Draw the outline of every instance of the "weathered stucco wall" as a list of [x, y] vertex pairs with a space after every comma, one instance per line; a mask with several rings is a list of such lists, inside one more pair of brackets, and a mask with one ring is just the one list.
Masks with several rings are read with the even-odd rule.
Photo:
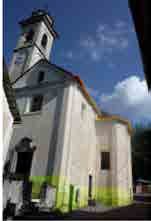
[[[116, 169], [116, 153], [114, 149], [113, 148], [112, 126], [112, 123], [110, 122], [96, 121], [96, 126], [97, 146], [97, 158], [96, 165], [97, 163], [96, 170], [97, 184], [96, 182], [97, 190], [97, 199], [103, 203], [112, 205], [112, 188], [114, 181], [116, 178], [115, 167]], [[102, 156], [101, 153], [103, 152], [109, 152], [110, 156], [110, 168], [106, 170], [103, 170], [101, 167], [101, 161]]]
[[84, 97], [79, 89], [78, 90], [76, 84], [73, 88], [72, 106], [71, 115], [71, 124], [69, 140], [68, 146], [69, 144], [70, 153], [68, 165], [68, 169], [67, 173], [69, 177], [71, 183], [77, 185], [81, 185], [88, 186], [88, 178], [89, 174], [91, 174], [95, 181], [95, 156], [96, 146], [95, 123], [95, 113]]
[[[97, 160], [96, 164], [97, 164], [96, 168], [97, 178], [97, 185], [101, 187], [107, 187], [111, 186], [111, 174], [110, 170], [104, 170], [104, 172], [101, 168], [101, 152], [106, 151], [111, 153], [112, 131], [112, 127], [111, 123], [97, 122], [96, 121], [96, 126], [97, 144]], [[112, 165], [112, 160], [111, 163]]]
[[[76, 184], [75, 176], [75, 172], [79, 178], [80, 178], [82, 182], [81, 184], [88, 186], [88, 176], [92, 174], [93, 180], [94, 183], [95, 181], [95, 171], [96, 149], [96, 141], [95, 122], [96, 114], [92, 108], [88, 103], [79, 89], [75, 89], [75, 96], [73, 100], [73, 104], [72, 121], [72, 128], [70, 140], [71, 150], [71, 159], [70, 164], [69, 164], [71, 169], [70, 173], [71, 179]], [[80, 172], [82, 174], [79, 174], [79, 170]]]
[[[96, 121], [96, 113], [86, 99], [80, 89], [76, 82], [69, 80], [71, 78], [65, 78], [64, 74], [54, 68], [50, 69], [50, 66], [46, 64], [45, 65], [39, 64], [19, 81], [17, 86], [19, 87], [16, 91], [18, 105], [21, 111], [23, 123], [15, 126], [10, 147], [14, 147], [23, 137], [28, 137], [32, 139], [37, 148], [34, 155], [31, 172], [31, 178], [36, 185], [34, 188], [35, 193], [40, 190], [40, 184], [38, 182], [42, 183], [42, 180], [49, 180], [49, 184], [56, 186], [56, 203], [55, 207], [65, 211], [88, 205], [89, 194], [88, 196], [89, 186], [89, 176], [92, 176], [92, 198], [106, 204], [114, 205], [122, 205], [130, 202], [130, 194], [129, 187], [131, 183], [130, 138], [127, 130], [127, 126], [114, 121], [108, 122], [100, 121]], [[29, 107], [32, 96], [38, 94], [44, 94], [43, 108], [41, 112], [29, 113]], [[110, 151], [110, 170], [101, 170], [101, 151]], [[37, 84], [39, 71], [45, 71], [45, 77], [42, 84]], [[120, 170], [125, 159], [129, 163], [124, 170]], [[122, 178], [128, 180], [123, 182]], [[125, 192], [125, 197], [122, 193]], [[119, 170], [121, 171], [119, 176]]]
[[[97, 184], [99, 188], [98, 195], [98, 199], [106, 203], [118, 205], [122, 205], [130, 203], [132, 199], [132, 189], [131, 154], [130, 134], [128, 133], [127, 126], [123, 124], [113, 121], [109, 122], [97, 121], [96, 124], [97, 129], [98, 147], [98, 152], [96, 156], [100, 156], [100, 151], [108, 151], [110, 154], [110, 170], [100, 170], [97, 165]], [[100, 161], [98, 157], [97, 162], [100, 166]]]
[[[72, 209], [81, 206], [87, 205], [88, 201], [88, 191], [89, 175], [92, 175], [92, 182], [93, 187], [95, 187], [96, 150], [95, 119], [96, 115], [92, 108], [84, 97], [77, 85], [77, 84], [70, 85], [68, 95], [68, 102], [65, 116], [64, 135], [63, 144], [59, 143], [63, 146], [63, 150], [61, 166], [60, 173], [60, 190], [58, 196], [58, 207], [64, 210]], [[92, 188], [93, 194], [94, 196], [94, 189], [96, 188]], [[78, 197], [77, 196], [77, 191], [79, 192]]]
[[119, 194], [118, 192], [119, 197], [120, 199], [122, 195], [124, 199], [128, 198], [127, 201], [128, 199], [133, 197], [132, 192], [133, 192], [132, 187], [132, 171], [131, 152], [131, 144], [130, 135], [125, 125], [121, 124], [118, 124], [114, 125], [114, 130], [116, 134], [116, 144], [117, 162], [117, 172], [116, 170], [117, 178], [117, 186], [119, 190]]
[[[127, 176], [131, 176], [130, 169], [131, 165], [130, 160], [131, 160], [130, 149], [130, 136], [128, 133], [127, 126], [113, 121], [110, 122], [96, 121], [96, 114], [92, 108], [87, 102], [77, 85], [71, 85], [69, 88], [67, 100], [66, 113], [62, 119], [64, 119], [64, 127], [59, 127], [63, 132], [62, 143], [60, 143], [63, 152], [62, 153], [60, 173], [60, 183], [58, 197], [58, 207], [65, 211], [71, 208], [77, 208], [81, 206], [86, 206], [88, 202], [88, 191], [89, 175], [92, 175], [92, 198], [96, 199], [103, 203], [113, 205], [123, 205], [131, 202], [130, 193], [127, 186], [131, 185], [130, 180], [124, 181], [128, 183], [120, 185], [120, 182], [118, 174], [119, 170], [122, 165], [124, 158], [128, 159], [129, 164], [120, 173], [121, 179], [127, 179]], [[110, 154], [110, 170], [101, 170], [101, 152], [103, 152], [107, 150]], [[123, 140], [119, 143], [123, 144], [123, 149], [119, 148], [118, 139]], [[78, 190], [78, 201], [76, 201], [76, 196]], [[120, 128], [118, 132], [116, 124]], [[121, 151], [123, 151], [121, 159], [120, 155]], [[122, 195], [124, 191], [125, 195]]]
[[22, 96], [25, 98], [29, 97], [29, 99], [34, 95], [39, 93], [44, 95], [43, 106], [41, 111], [40, 112], [36, 112], [34, 113], [28, 112], [22, 115], [22, 124], [16, 125], [14, 129], [10, 147], [13, 148], [22, 138], [27, 137], [31, 138], [36, 146], [36, 150], [34, 154], [31, 172], [31, 176], [46, 176], [47, 174], [48, 160], [49, 153], [49, 149], [52, 148], [51, 143], [55, 133], [58, 126], [59, 114], [56, 119], [56, 115], [61, 107], [61, 102], [63, 91], [64, 90], [60, 88], [56, 88], [52, 89], [51, 87], [46, 87], [48, 88], [42, 89], [42, 90], [38, 88], [34, 90], [29, 91], [31, 90], [26, 89], [23, 91], [17, 93], [17, 99], [22, 98]]

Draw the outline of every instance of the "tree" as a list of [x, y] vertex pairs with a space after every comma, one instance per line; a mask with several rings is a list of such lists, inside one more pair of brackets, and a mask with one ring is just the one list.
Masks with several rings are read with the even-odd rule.
[[135, 128], [134, 133], [132, 137], [132, 162], [133, 174], [133, 178], [134, 182], [139, 178], [151, 180], [151, 123], [149, 123], [149, 124], [145, 126], [137, 125]]

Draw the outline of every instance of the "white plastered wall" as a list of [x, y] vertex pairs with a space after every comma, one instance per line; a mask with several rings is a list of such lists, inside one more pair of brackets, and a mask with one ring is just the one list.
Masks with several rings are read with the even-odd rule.
[[116, 138], [117, 158], [117, 184], [118, 188], [124, 191], [125, 192], [132, 194], [132, 176], [131, 157], [131, 138], [126, 125], [117, 123], [117, 124], [114, 125], [114, 129]]
[[[113, 173], [114, 169], [114, 162], [115, 158], [113, 155], [112, 140], [112, 124], [109, 122], [96, 121], [96, 127], [97, 145], [97, 157], [96, 168], [97, 186], [102, 188], [111, 187], [112, 185], [112, 181], [111, 174]], [[110, 154], [110, 169], [108, 170], [102, 170], [101, 167], [101, 152], [109, 152]]]
[[[96, 168], [97, 174], [97, 186], [111, 189], [117, 191], [118, 196], [116, 197], [122, 198], [126, 198], [130, 196], [132, 197], [132, 179], [131, 156], [131, 139], [130, 135], [128, 131], [127, 125], [113, 121], [96, 121], [97, 135], [97, 143], [98, 141], [97, 148], [97, 170]], [[108, 170], [101, 170], [100, 167], [100, 152], [102, 151], [106, 151], [110, 152], [110, 169]]]
[[[13, 53], [11, 64], [9, 70], [10, 77], [12, 82], [16, 80], [22, 73], [26, 71], [39, 61], [41, 59], [45, 59], [49, 60], [49, 58], [51, 51], [53, 43], [54, 38], [43, 21], [36, 25], [31, 24], [22, 29], [23, 33], [29, 32], [28, 31], [31, 29], [35, 32], [33, 41], [32, 45], [31, 43], [26, 43], [23, 34], [20, 36], [18, 41], [16, 49], [18, 49], [17, 51]], [[46, 48], [43, 48], [41, 44], [41, 41], [44, 34], [48, 35], [47, 36], [47, 43]], [[14, 63], [16, 62], [17, 57], [19, 57], [22, 56], [22, 62], [19, 64]]]
[[[93, 179], [93, 184], [95, 187], [95, 179], [96, 173], [95, 175], [96, 163], [96, 137], [95, 122], [96, 114], [76, 84], [70, 85], [70, 90], [68, 98], [68, 108], [65, 123], [66, 121], [65, 129], [63, 149], [63, 157], [62, 161], [61, 174], [67, 177], [68, 181], [75, 186], [88, 187], [88, 183], [89, 175], [92, 175]], [[81, 109], [82, 104], [86, 105], [82, 118]]]
[[[35, 41], [35, 42], [38, 47], [34, 46], [30, 56], [28, 60], [29, 62], [27, 64], [26, 69], [31, 67], [41, 59], [44, 58], [42, 59], [47, 58], [45, 59], [49, 60], [50, 53], [52, 48], [53, 40], [54, 39], [52, 35], [45, 24], [43, 23], [45, 22], [41, 22], [40, 24], [39, 22], [37, 37]], [[47, 45], [45, 49], [41, 46], [41, 41], [44, 34], [48, 35], [47, 36], [48, 42], [47, 40]], [[41, 52], [39, 50], [40, 48]]]
[[6, 96], [4, 90], [2, 90], [3, 102], [3, 106], [2, 104], [3, 108], [3, 165], [4, 163], [5, 162], [8, 150], [10, 141], [12, 135], [13, 127], [13, 117], [11, 111], [10, 111]]
[[[10, 148], [14, 148], [16, 144], [20, 142], [22, 138], [26, 137], [31, 138], [34, 143], [35, 146], [36, 144], [36, 151], [35, 149], [32, 165], [31, 172], [31, 176], [44, 176], [47, 174], [48, 156], [49, 151], [50, 147], [50, 140], [52, 139], [52, 135], [54, 127], [54, 124], [55, 114], [57, 110], [57, 105], [58, 97], [59, 97], [57, 89], [52, 91], [51, 86], [50, 88], [42, 89], [37, 89], [36, 94], [37, 92], [44, 95], [43, 106], [41, 111], [33, 113], [32, 112], [26, 113], [22, 116], [22, 124], [16, 125], [14, 127], [12, 138], [10, 144]], [[30, 98], [33, 94], [29, 91], [27, 95], [27, 91], [25, 95], [25, 96]]]

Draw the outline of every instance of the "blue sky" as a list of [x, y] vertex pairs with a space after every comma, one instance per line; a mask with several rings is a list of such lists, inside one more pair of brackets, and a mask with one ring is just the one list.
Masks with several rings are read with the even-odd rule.
[[126, 117], [134, 122], [151, 120], [151, 97], [148, 92], [146, 87], [138, 45], [134, 28], [128, 7], [128, 1], [126, 0], [76, 0], [67, 0], [63, 1], [59, 0], [46, 1], [40, 0], [24, 0], [20, 1], [16, 0], [5, 0], [4, 3], [4, 54], [7, 64], [9, 65], [14, 47], [16, 46], [16, 42], [20, 32], [18, 21], [30, 15], [33, 9], [44, 8], [47, 6], [55, 21], [55, 28], [61, 37], [54, 42], [50, 60], [54, 63], [63, 67], [80, 76], [85, 83], [90, 93], [95, 99], [102, 109], [111, 112], [119, 114]]

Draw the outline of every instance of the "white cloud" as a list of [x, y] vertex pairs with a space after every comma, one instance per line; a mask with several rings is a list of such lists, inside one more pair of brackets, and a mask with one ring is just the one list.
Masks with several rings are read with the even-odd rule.
[[93, 50], [91, 54], [92, 59], [95, 61], [101, 60], [100, 59], [100, 54], [95, 50]]
[[105, 48], [112, 47], [113, 47], [114, 50], [118, 49], [122, 49], [128, 47], [128, 38], [129, 28], [125, 22], [122, 21], [114, 23], [111, 27], [111, 25], [105, 25], [104, 24], [103, 29], [101, 24], [97, 29], [96, 34], [97, 32], [97, 37], [101, 46], [104, 45]]
[[129, 43], [128, 44], [128, 39], [123, 39], [120, 46], [121, 48], [122, 49], [127, 48]]
[[[67, 50], [69, 51], [63, 53], [63, 57], [64, 57], [69, 60], [73, 59], [78, 60], [86, 58], [90, 58], [92, 61], [97, 62], [101, 60], [105, 61], [108, 65], [109, 60], [110, 62], [112, 57], [113, 58], [115, 52], [121, 53], [129, 47], [129, 35], [132, 31], [132, 28], [124, 21], [120, 20], [108, 25], [110, 24], [102, 24], [102, 23], [97, 26], [95, 31], [88, 35], [81, 37], [79, 41], [78, 42], [78, 48], [75, 48], [74, 52], [70, 50]], [[111, 68], [114, 66], [110, 65], [108, 66]]]
[[127, 26], [126, 22], [125, 22], [121, 20], [120, 20], [116, 22], [115, 25], [115, 26], [119, 28], [123, 28]]
[[112, 93], [110, 94], [102, 94], [100, 97], [100, 103], [103, 108], [110, 112], [123, 115], [124, 114], [131, 117], [131, 119], [135, 120], [140, 119], [144, 119], [151, 120], [151, 93], [148, 92], [148, 89], [145, 80], [141, 80], [138, 76], [132, 76], [122, 81], [117, 83], [117, 84], [114, 88]]
[[87, 37], [86, 39], [82, 39], [80, 42], [80, 45], [90, 57], [93, 61], [97, 61], [100, 60], [101, 56], [100, 50], [97, 48], [97, 42], [91, 37]]
[[130, 28], [126, 22], [122, 21], [118, 21], [112, 24], [113, 25], [101, 24], [99, 25], [94, 33], [94, 34], [88, 36], [80, 40], [80, 46], [84, 49], [86, 54], [94, 61], [98, 61], [103, 58], [107, 57], [114, 53], [116, 51], [120, 52], [126, 49], [129, 45], [129, 41], [128, 41], [130, 30]]
[[80, 41], [80, 45], [84, 47], [91, 48], [92, 49], [96, 47], [96, 43], [92, 37], [88, 36], [87, 38]]

